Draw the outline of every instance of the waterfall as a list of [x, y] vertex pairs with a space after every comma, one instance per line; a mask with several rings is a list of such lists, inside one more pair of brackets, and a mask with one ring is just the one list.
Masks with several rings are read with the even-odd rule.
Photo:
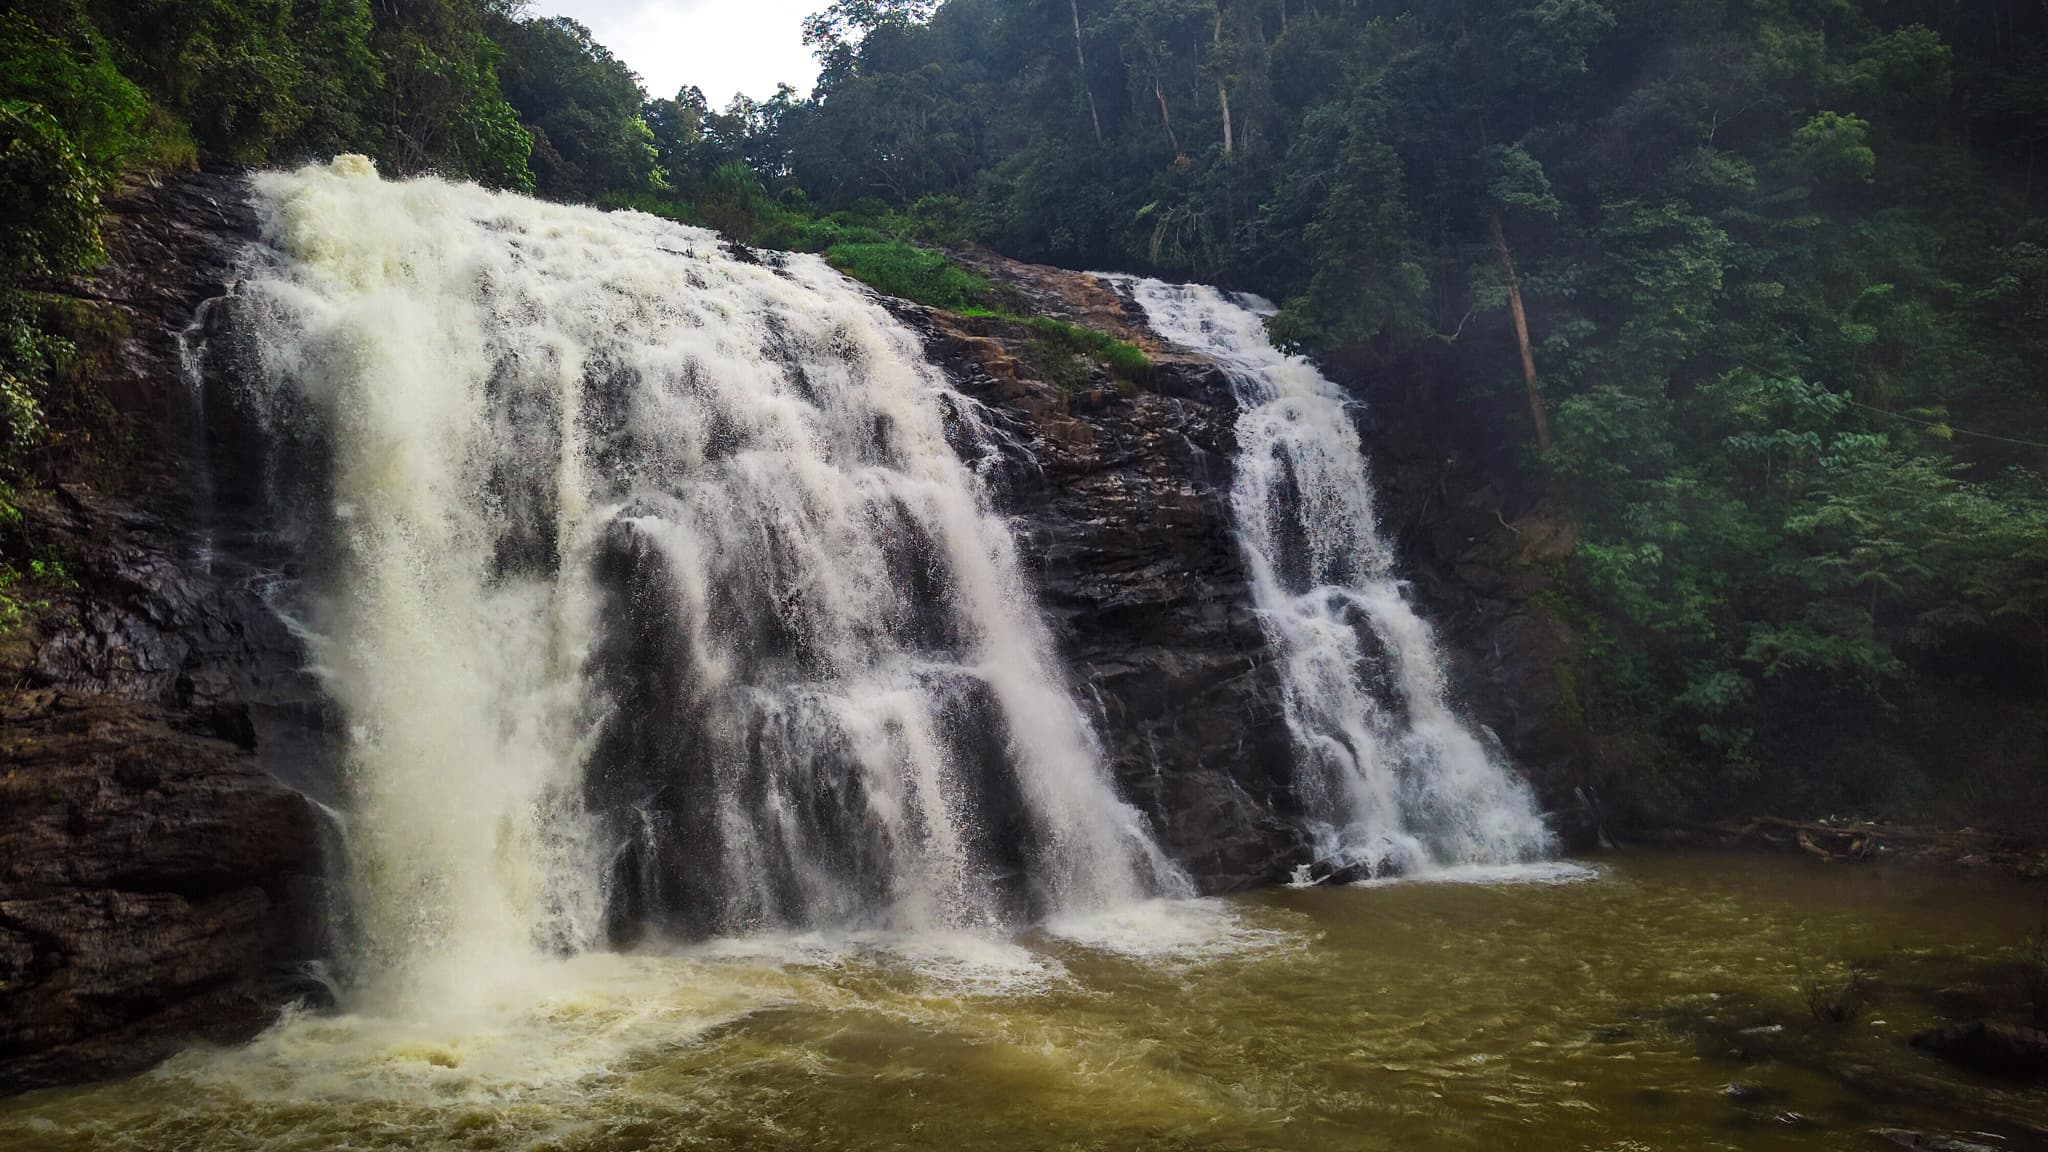
[[817, 257], [757, 258], [703, 230], [426, 179], [386, 182], [359, 156], [252, 180], [263, 232], [231, 312], [247, 362], [235, 400], [266, 441], [268, 502], [304, 556], [300, 598], [321, 674], [345, 721], [353, 959], [364, 981], [410, 1003], [466, 994], [483, 972], [533, 957], [630, 942], [646, 931], [686, 937], [792, 928], [977, 929], [1054, 913], [1085, 913], [1188, 887], [1109, 783], [1094, 733], [1064, 684], [1007, 531], [963, 457], [984, 451], [975, 411], [923, 357], [919, 337]]
[[1160, 336], [1216, 361], [1230, 374], [1240, 409], [1231, 507], [1260, 619], [1281, 664], [1286, 718], [1296, 745], [1297, 789], [1320, 855], [1372, 874], [1424, 872], [1456, 864], [1509, 864], [1545, 853], [1553, 842], [1529, 790], [1452, 709], [1444, 665], [1430, 628], [1409, 603], [1389, 544], [1378, 531], [1365, 455], [1342, 392], [1304, 359], [1275, 350], [1264, 331], [1270, 304], [1198, 285], [1178, 286], [1132, 277], [1111, 277], [1135, 298]]

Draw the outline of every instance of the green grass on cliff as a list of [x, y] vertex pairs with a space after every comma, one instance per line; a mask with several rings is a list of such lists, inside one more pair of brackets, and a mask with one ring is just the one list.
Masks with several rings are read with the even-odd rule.
[[881, 207], [813, 216], [800, 198], [790, 203], [769, 196], [751, 172], [728, 165], [690, 201], [646, 195], [608, 199], [611, 207], [628, 208], [716, 230], [754, 248], [821, 253], [836, 269], [886, 295], [966, 316], [1002, 320], [1029, 329], [1028, 359], [1059, 386], [1079, 387], [1088, 375], [1076, 358], [1091, 360], [1128, 385], [1146, 378], [1153, 364], [1139, 347], [1102, 331], [1050, 317], [1022, 315], [1007, 307], [1003, 289], [959, 266], [928, 244], [953, 243], [961, 238], [957, 220], [943, 198], [931, 198], [901, 213]]
[[835, 268], [883, 293], [949, 311], [962, 312], [993, 296], [989, 283], [957, 266], [940, 254], [894, 238], [876, 241], [835, 243], [825, 250], [825, 257]]

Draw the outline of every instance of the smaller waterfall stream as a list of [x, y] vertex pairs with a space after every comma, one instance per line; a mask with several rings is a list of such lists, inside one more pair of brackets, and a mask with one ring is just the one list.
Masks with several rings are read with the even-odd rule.
[[1454, 711], [1448, 698], [1445, 667], [1429, 626], [1408, 602], [1389, 544], [1378, 532], [1365, 454], [1342, 392], [1306, 360], [1274, 349], [1264, 330], [1270, 304], [1197, 285], [1179, 286], [1142, 278], [1111, 277], [1134, 295], [1160, 336], [1218, 361], [1231, 375], [1241, 410], [1231, 505], [1262, 623], [1282, 662], [1286, 714], [1297, 748], [1297, 785], [1320, 855], [1379, 874], [1423, 872], [1454, 865], [1499, 865], [1548, 852], [1553, 842], [1528, 789]]

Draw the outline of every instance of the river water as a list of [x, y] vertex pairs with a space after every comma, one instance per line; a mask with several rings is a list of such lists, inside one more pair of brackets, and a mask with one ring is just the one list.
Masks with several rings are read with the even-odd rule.
[[[1254, 1149], [1875, 1149], [1883, 1127], [1968, 1134], [1991, 1148], [2044, 1147], [2048, 1092], [1972, 1078], [1906, 1046], [1943, 1005], [1995, 984], [2048, 903], [2042, 890], [1942, 872], [1827, 867], [1801, 859], [1633, 852], [1593, 862], [1454, 874], [1430, 883], [1269, 891], [1226, 900], [1152, 903], [1112, 917], [1062, 921], [1018, 935], [772, 936], [568, 960], [485, 1004], [403, 1017], [301, 1015], [240, 1049], [186, 1053], [153, 1073], [108, 1086], [40, 1093], [0, 1103], [0, 1147], [28, 1152], [86, 1149]], [[1850, 1025], [1815, 1022], [1801, 989], [1852, 961], [1867, 967], [1881, 1001]]]

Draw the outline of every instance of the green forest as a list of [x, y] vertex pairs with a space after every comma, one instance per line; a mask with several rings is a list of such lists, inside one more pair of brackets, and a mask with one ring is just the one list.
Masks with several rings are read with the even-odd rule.
[[1394, 403], [1420, 381], [1475, 428], [1528, 506], [1570, 519], [1578, 540], [1547, 595], [1580, 643], [1559, 676], [1569, 721], [1639, 814], [1712, 813], [1754, 798], [1789, 811], [2036, 822], [2048, 733], [2048, 6], [2011, 0], [905, 0], [838, 0], [804, 26], [823, 68], [814, 91], [716, 105], [695, 88], [657, 95], [574, 20], [535, 18], [504, 0], [24, 0], [0, 15], [0, 529], [8, 533], [4, 618], [47, 576], [13, 506], [64, 451], [92, 326], [62, 286], [99, 261], [102, 205], [127, 183], [177, 169], [288, 164], [345, 151], [368, 153], [386, 174], [427, 173], [700, 223], [754, 245], [815, 250], [884, 290], [957, 309], [992, 304], [943, 250], [974, 241], [1021, 259], [1214, 283], [1276, 300], [1273, 332], [1366, 398]]

